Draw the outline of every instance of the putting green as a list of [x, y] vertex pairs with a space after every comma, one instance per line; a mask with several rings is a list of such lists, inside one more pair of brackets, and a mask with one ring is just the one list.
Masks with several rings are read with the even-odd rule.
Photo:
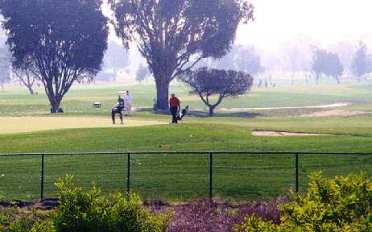
[[119, 119], [117, 119], [117, 125], [113, 125], [110, 117], [80, 117], [48, 116], [32, 117], [26, 116], [28, 117], [0, 117], [0, 134], [7, 134], [20, 133], [40, 131], [61, 129], [84, 128], [93, 128], [128, 127], [132, 127], [167, 124], [165, 122], [153, 120], [147, 120], [132, 118], [124, 118], [124, 125], [121, 125]]

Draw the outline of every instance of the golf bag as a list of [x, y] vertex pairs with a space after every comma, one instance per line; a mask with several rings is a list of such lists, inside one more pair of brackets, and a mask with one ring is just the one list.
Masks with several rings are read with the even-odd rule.
[[184, 109], [180, 110], [182, 111], [178, 113], [180, 114], [177, 116], [177, 120], [182, 120], [185, 115], [187, 115], [187, 114], [189, 110], [189, 106], [187, 105]]

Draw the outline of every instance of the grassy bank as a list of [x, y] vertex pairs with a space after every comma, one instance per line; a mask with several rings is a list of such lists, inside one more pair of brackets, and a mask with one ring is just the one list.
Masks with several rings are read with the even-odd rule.
[[[372, 138], [367, 133], [364, 137], [349, 135], [310, 137], [255, 137], [250, 134], [253, 127], [245, 126], [209, 124], [189, 124], [180, 125], [166, 125], [130, 128], [75, 129], [0, 136], [1, 152], [41, 152], [118, 151], [151, 151], [155, 150], [174, 151], [229, 151], [301, 151], [324, 152], [330, 151], [347, 152], [365, 152], [372, 151]], [[242, 199], [263, 198], [282, 194], [294, 184], [293, 154], [277, 156], [218, 155], [214, 157], [214, 179], [215, 195], [224, 198]], [[137, 155], [132, 158], [132, 188], [144, 197], [154, 199], [182, 200], [208, 196], [208, 155]], [[74, 174], [83, 186], [88, 186], [93, 180], [106, 191], [125, 190], [126, 183], [127, 157], [119, 155], [93, 156], [76, 156], [47, 157], [45, 162], [46, 170], [46, 194], [53, 196], [53, 184], [56, 178], [68, 174]], [[40, 156], [2, 157], [0, 163], [1, 179], [0, 194], [9, 199], [29, 199], [38, 197], [39, 185]], [[372, 156], [329, 156], [315, 155], [300, 158], [300, 176], [301, 188], [306, 184], [306, 177], [311, 171], [322, 170], [328, 175], [334, 176], [346, 173], [372, 170]]]

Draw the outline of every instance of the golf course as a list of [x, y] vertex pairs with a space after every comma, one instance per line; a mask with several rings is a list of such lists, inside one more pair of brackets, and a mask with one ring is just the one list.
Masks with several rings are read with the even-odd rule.
[[[227, 152], [214, 155], [214, 196], [218, 198], [240, 200], [266, 198], [284, 194], [290, 187], [294, 188], [294, 153], [310, 152], [315, 154], [299, 156], [299, 178], [300, 190], [306, 186], [308, 173], [321, 170], [326, 176], [345, 175], [351, 173], [372, 172], [372, 155], [316, 154], [318, 153], [367, 153], [372, 151], [372, 84], [349, 83], [340, 85], [324, 85], [292, 86], [272, 88], [255, 88], [246, 95], [225, 99], [217, 109], [215, 117], [208, 117], [207, 110], [198, 97], [189, 94], [190, 90], [178, 83], [170, 88], [181, 100], [182, 106], [190, 105], [190, 113], [177, 125], [170, 124], [170, 115], [152, 112], [154, 85], [121, 86], [117, 85], [101, 85], [75, 86], [64, 99], [62, 106], [65, 113], [53, 115], [49, 113], [48, 101], [40, 88], [38, 95], [32, 96], [19, 87], [10, 87], [0, 92], [0, 154], [0, 199], [34, 199], [40, 197], [40, 154], [57, 153], [67, 155], [45, 156], [45, 197], [54, 197], [54, 183], [57, 178], [67, 174], [74, 175], [82, 186], [88, 187], [94, 182], [106, 192], [126, 190], [127, 152], [142, 152], [132, 156], [131, 189], [146, 199], [156, 199], [180, 201], [208, 196], [208, 152]], [[118, 92], [129, 88], [133, 97], [134, 111], [124, 118], [124, 124], [113, 125], [110, 118], [111, 108], [116, 102]], [[229, 154], [229, 151], [258, 152], [254, 155], [240, 154]], [[80, 155], [88, 152], [117, 152], [114, 154]], [[179, 154], [146, 154], [154, 151], [165, 152], [179, 152]], [[93, 102], [101, 102], [102, 108], [93, 108]], [[283, 152], [283, 154], [259, 154], [263, 152]], [[183, 154], [191, 151], [205, 153], [195, 154]], [[13, 155], [27, 152], [28, 155]]]

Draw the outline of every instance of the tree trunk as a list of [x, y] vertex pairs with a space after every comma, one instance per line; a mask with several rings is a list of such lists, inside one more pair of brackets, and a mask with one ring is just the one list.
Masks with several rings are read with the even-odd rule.
[[30, 94], [30, 95], [34, 95], [34, 91], [32, 87], [33, 86], [27, 85], [26, 86], [27, 88]]
[[214, 116], [214, 112], [215, 106], [209, 106], [209, 116], [212, 117]]
[[157, 81], [156, 82], [157, 95], [156, 102], [156, 110], [159, 111], [168, 111], [169, 109], [168, 101], [169, 95], [169, 88], [170, 82], [166, 80], [163, 80], [166, 78], [159, 78], [155, 80]]
[[318, 74], [317, 73], [315, 77], [316, 79], [316, 85], [319, 85], [320, 75]]
[[335, 76], [335, 77], [337, 84], [340, 84], [340, 78], [337, 76]]
[[53, 96], [48, 96], [50, 103], [51, 109], [51, 113], [59, 113], [60, 111], [60, 107], [61, 99], [57, 98], [59, 97]]

